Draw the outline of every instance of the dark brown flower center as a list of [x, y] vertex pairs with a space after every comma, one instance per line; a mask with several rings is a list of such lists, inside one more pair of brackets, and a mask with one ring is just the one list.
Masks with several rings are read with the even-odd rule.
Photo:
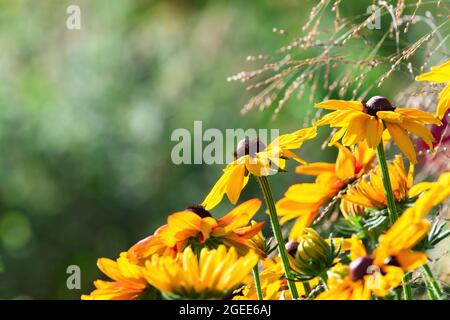
[[375, 96], [366, 101], [362, 101], [363, 105], [363, 112], [364, 112], [370, 115], [375, 116], [378, 111], [394, 111], [395, 109], [387, 98], [380, 96]]
[[208, 217], [212, 217], [212, 215], [208, 212], [210, 211], [205, 210], [205, 208], [201, 205], [194, 205], [186, 208], [186, 212], [187, 211], [193, 212], [202, 218]]
[[288, 241], [285, 246], [287, 253], [294, 257], [295, 257], [296, 253], [299, 243], [295, 241]]
[[387, 265], [399, 267], [400, 265], [399, 261], [397, 260], [395, 256], [389, 256], [389, 257], [385, 259], [384, 264]]
[[366, 256], [365, 257], [361, 257], [351, 262], [349, 266], [349, 274], [352, 281], [356, 281], [361, 279], [365, 276], [364, 275], [368, 274], [369, 268], [372, 264], [374, 260], [370, 257]]
[[251, 157], [255, 156], [257, 152], [263, 151], [266, 147], [264, 143], [261, 142], [258, 138], [254, 139], [252, 139], [248, 137], [246, 137], [238, 143], [236, 151], [234, 153], [234, 158], [235, 160], [246, 155], [250, 155]]

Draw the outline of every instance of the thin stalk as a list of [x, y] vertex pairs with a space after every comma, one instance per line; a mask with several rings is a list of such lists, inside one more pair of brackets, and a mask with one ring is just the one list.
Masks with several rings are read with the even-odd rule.
[[266, 176], [258, 176], [257, 179], [266, 202], [269, 211], [269, 215], [272, 229], [277, 245], [283, 268], [284, 273], [287, 280], [288, 286], [293, 299], [298, 299], [298, 294], [297, 289], [295, 283], [291, 278], [291, 269], [284, 242], [283, 236], [281, 230], [271, 189], [268, 180]]
[[307, 297], [309, 296], [311, 292], [311, 288], [308, 281], [303, 281], [302, 283], [304, 290], [306, 298]]
[[[388, 211], [389, 217], [389, 222], [392, 226], [398, 218], [398, 216], [395, 202], [395, 198], [393, 193], [392, 188], [386, 157], [384, 149], [383, 141], [382, 139], [377, 148], [377, 160], [380, 168], [385, 195], [387, 202]], [[407, 282], [403, 281], [402, 285], [403, 289], [403, 292], [410, 292], [411, 290], [410, 286]]]
[[253, 276], [255, 284], [256, 293], [257, 293], [258, 300], [263, 300], [263, 295], [260, 282], [259, 272], [258, 265], [256, 265], [253, 269]]
[[327, 272], [325, 271], [321, 273], [320, 277], [324, 286], [325, 290], [328, 290], [327, 280], [328, 280]]
[[430, 286], [429, 282], [427, 278], [428, 277], [423, 277], [424, 283], [427, 289], [427, 293], [429, 301], [430, 300], [437, 300], [437, 298], [434, 293], [433, 290], [428, 290], [428, 289]]
[[383, 141], [381, 141], [377, 148], [377, 158], [381, 173], [388, 209], [390, 225], [391, 225], [397, 220], [398, 216], [396, 208], [395, 200], [393, 192], [389, 175], [388, 167], [384, 150]]
[[409, 284], [412, 278], [412, 273], [410, 272], [405, 274], [402, 281], [403, 289], [403, 294], [404, 300], [411, 300], [412, 298], [412, 290]]
[[422, 269], [424, 274], [427, 279], [427, 281], [425, 282], [427, 286], [427, 290], [431, 293], [433, 293], [436, 298], [436, 299], [441, 300], [443, 296], [443, 295], [442, 291], [437, 282], [428, 264], [422, 265]]

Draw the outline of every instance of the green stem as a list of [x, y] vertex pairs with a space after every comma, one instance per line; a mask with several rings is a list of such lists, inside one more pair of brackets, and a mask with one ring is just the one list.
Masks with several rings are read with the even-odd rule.
[[275, 239], [277, 243], [278, 249], [282, 264], [285, 276], [287, 280], [288, 286], [293, 299], [298, 299], [298, 294], [297, 289], [295, 283], [291, 278], [291, 269], [285, 246], [285, 245], [278, 218], [274, 201], [269, 182], [266, 176], [258, 176], [257, 179], [266, 202], [269, 211], [269, 215], [272, 229]]
[[[377, 158], [381, 173], [387, 204], [389, 217], [389, 222], [392, 226], [398, 218], [394, 194], [393, 194], [391, 182], [389, 174], [389, 171], [387, 163], [384, 148], [383, 141], [382, 139], [377, 148]], [[403, 281], [402, 285], [404, 293], [409, 293], [412, 292], [410, 286], [407, 281]], [[405, 294], [405, 298], [407, 295]]]
[[396, 221], [398, 217], [396, 207], [394, 195], [392, 189], [387, 162], [384, 150], [383, 141], [381, 141], [377, 148], [377, 158], [381, 173], [388, 209], [390, 225], [391, 225]]
[[429, 301], [430, 300], [437, 300], [437, 298], [434, 293], [433, 291], [428, 289], [430, 286], [430, 284], [427, 278], [428, 277], [423, 277], [424, 283], [427, 289], [427, 293]]
[[304, 287], [305, 297], [308, 297], [309, 296], [311, 292], [311, 288], [308, 281], [303, 281], [302, 283], [303, 289]]
[[423, 272], [427, 281], [425, 281], [427, 288], [431, 297], [433, 295], [437, 298], [435, 299], [441, 300], [443, 296], [443, 294], [428, 264], [426, 264], [422, 266], [422, 268]]
[[263, 300], [263, 295], [261, 287], [259, 274], [258, 263], [253, 269], [253, 274], [255, 285], [256, 292], [257, 294], [258, 300]]
[[321, 273], [320, 277], [324, 286], [325, 290], [328, 290], [327, 280], [328, 280], [327, 272], [325, 271]]
[[412, 277], [412, 273], [410, 272], [405, 274], [402, 281], [403, 289], [403, 294], [404, 300], [411, 300], [412, 298], [412, 291], [410, 286], [409, 283], [411, 281]]

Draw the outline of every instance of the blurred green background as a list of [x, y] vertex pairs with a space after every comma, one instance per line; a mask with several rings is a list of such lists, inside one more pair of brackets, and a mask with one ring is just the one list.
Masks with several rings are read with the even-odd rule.
[[[169, 157], [175, 143], [170, 141], [171, 132], [178, 127], [193, 130], [193, 120], [203, 120], [203, 128], [231, 128], [274, 127], [284, 133], [302, 127], [307, 102], [290, 101], [276, 121], [272, 121], [270, 112], [253, 112], [243, 117], [238, 111], [250, 96], [239, 82], [228, 83], [225, 78], [242, 70], [255, 68], [244, 59], [250, 54], [271, 53], [286, 43], [286, 38], [272, 32], [273, 26], [296, 32], [308, 18], [309, 10], [316, 1], [173, 1], [49, 0], [43, 1], [1, 0], [0, 8], [0, 298], [75, 299], [92, 289], [92, 281], [101, 275], [95, 264], [98, 257], [113, 258], [165, 222], [167, 215], [202, 200], [220, 174], [221, 165], [174, 165]], [[82, 274], [82, 290], [68, 290], [66, 286], [66, 267], [79, 264]], [[81, 30], [68, 30], [66, 9], [71, 3], [81, 6]], [[310, 161], [331, 158], [335, 150], [314, 151], [308, 143], [301, 154]], [[278, 199], [290, 182], [297, 181], [295, 175], [280, 176], [275, 188], [275, 195]], [[352, 1], [350, 5], [343, 4], [342, 12], [349, 15], [364, 13], [369, 2], [358, 4]], [[219, 216], [231, 207], [225, 202], [212, 213]], [[249, 186], [241, 199], [256, 195], [254, 186]]]

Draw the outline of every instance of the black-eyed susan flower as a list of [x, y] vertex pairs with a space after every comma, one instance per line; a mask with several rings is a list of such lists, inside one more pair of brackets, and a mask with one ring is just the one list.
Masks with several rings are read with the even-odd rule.
[[328, 290], [317, 297], [320, 300], [366, 300], [370, 298], [372, 294], [380, 297], [384, 297], [393, 289], [400, 285], [406, 272], [414, 270], [426, 263], [427, 257], [425, 253], [421, 252], [415, 252], [411, 250], [427, 233], [430, 227], [429, 222], [424, 219], [416, 219], [409, 216], [402, 215], [398, 221], [383, 235], [379, 239], [379, 244], [372, 254], [368, 254], [361, 240], [357, 239], [357, 235], [353, 235], [353, 243], [351, 248], [350, 255], [352, 261], [348, 267], [341, 273], [344, 276], [340, 279], [332, 278], [328, 280]]
[[[377, 169], [354, 184], [350, 186], [342, 197], [340, 207], [341, 211], [346, 218], [353, 216], [364, 215], [367, 209], [385, 209], [387, 206], [387, 200], [384, 193], [381, 174], [379, 167]], [[441, 176], [437, 182], [423, 182], [413, 185], [414, 166], [411, 165], [407, 171], [401, 156], [397, 155], [394, 160], [388, 164], [388, 168], [391, 181], [393, 194], [397, 204], [404, 206], [405, 202], [416, 197], [421, 193], [432, 187], [435, 193], [433, 196], [439, 202], [442, 197], [447, 198], [446, 193], [448, 189], [443, 183], [446, 178], [446, 172]], [[427, 202], [431, 205], [435, 201], [431, 199]], [[440, 185], [440, 189], [436, 188]]]
[[442, 125], [440, 120], [424, 111], [414, 109], [394, 107], [385, 97], [375, 96], [364, 102], [357, 101], [331, 100], [322, 102], [315, 105], [315, 107], [334, 111], [324, 116], [315, 123], [316, 126], [329, 125], [332, 127], [340, 128], [333, 136], [330, 142], [331, 145], [341, 140], [343, 145], [348, 146], [353, 145], [361, 141], [367, 141], [369, 147], [374, 149], [378, 147], [382, 139], [383, 134], [386, 129], [389, 134], [403, 153], [407, 156], [411, 163], [416, 164], [416, 153], [412, 142], [408, 135], [408, 133], [418, 136], [426, 142], [432, 150], [434, 138], [426, 126], [428, 124]]
[[261, 205], [260, 199], [252, 199], [243, 203], [236, 207], [223, 217], [216, 219], [202, 206], [195, 206], [187, 208], [185, 211], [177, 212], [169, 216], [167, 220], [167, 224], [158, 229], [155, 234], [139, 242], [128, 251], [128, 255], [131, 260], [137, 263], [141, 263], [155, 254], [175, 256], [179, 252], [183, 251], [186, 246], [191, 245], [195, 250], [200, 249], [205, 246], [210, 248], [214, 248], [221, 244], [231, 247], [235, 247], [240, 254], [245, 254], [249, 250], [254, 250], [264, 257], [264, 252], [258, 245], [258, 241], [251, 239], [259, 234], [263, 226], [264, 222], [249, 224]]
[[301, 163], [305, 163], [302, 159], [295, 155], [291, 150], [300, 148], [304, 141], [314, 138], [317, 135], [315, 127], [301, 129], [292, 133], [279, 136], [275, 139], [267, 146], [257, 139], [254, 140], [247, 138], [240, 142], [235, 153], [235, 160], [226, 166], [221, 176], [205, 199], [202, 204], [207, 210], [214, 208], [222, 199], [225, 194], [226, 194], [231, 203], [235, 204], [238, 200], [241, 192], [247, 183], [250, 175], [257, 176], [267, 176], [275, 173], [281, 170], [285, 169], [286, 159], [292, 159]]
[[292, 219], [297, 219], [290, 233], [289, 240], [297, 240], [302, 233], [304, 229], [310, 225], [318, 214], [319, 210], [326, 202], [332, 198], [349, 183], [358, 178], [363, 174], [372, 168], [375, 154], [374, 150], [368, 148], [366, 142], [360, 142], [353, 153], [347, 148], [338, 143], [334, 146], [338, 147], [339, 152], [335, 163], [329, 163], [319, 162], [302, 165], [296, 168], [296, 172], [300, 174], [311, 175], [317, 177], [314, 183], [304, 183], [292, 185], [287, 191], [282, 199], [278, 201], [276, 205], [278, 214], [281, 218], [281, 223], [285, 223]]
[[128, 260], [126, 252], [122, 252], [117, 260], [115, 261], [105, 258], [98, 259], [97, 265], [103, 273], [114, 281], [110, 281], [96, 280], [94, 283], [96, 289], [88, 295], [82, 295], [80, 299], [87, 300], [131, 300], [144, 298], [148, 299], [153, 298], [158, 298], [159, 294], [157, 290], [147, 283], [142, 271], [143, 271], [142, 267], [135, 265]]
[[[340, 207], [341, 211], [346, 218], [353, 216], [365, 215], [366, 209], [372, 208], [377, 209], [383, 209], [387, 208], [387, 201], [384, 190], [381, 171], [378, 166], [376, 170], [363, 177], [354, 184], [348, 187], [345, 194], [342, 197]], [[396, 203], [404, 203], [408, 198], [417, 195], [417, 189], [414, 189], [410, 192], [413, 182], [414, 166], [410, 165], [408, 172], [400, 155], [397, 155], [394, 161], [387, 164], [393, 193]]]
[[436, 110], [436, 116], [440, 119], [442, 119], [450, 107], [450, 60], [440, 65], [432, 67], [430, 72], [425, 73], [418, 76], [416, 78], [417, 81], [425, 81], [441, 83], [446, 83], [445, 87], [442, 90], [439, 94], [439, 101]]
[[143, 274], [146, 280], [153, 286], [161, 291], [166, 298], [175, 299], [207, 299], [222, 298], [228, 296], [248, 275], [259, 260], [259, 256], [251, 250], [244, 256], [239, 256], [234, 247], [227, 248], [222, 244], [216, 249], [203, 248], [198, 257], [189, 246], [176, 257], [153, 255], [150, 259], [146, 261]]
[[400, 285], [406, 272], [414, 270], [426, 263], [427, 257], [424, 252], [416, 252], [412, 250], [428, 232], [431, 224], [424, 218], [432, 208], [446, 199], [450, 196], [450, 172], [446, 172], [439, 177], [438, 181], [420, 183], [415, 186], [413, 192], [418, 194], [423, 192], [412, 207], [407, 208], [394, 225], [384, 234], [379, 237], [377, 248], [369, 256], [361, 240], [357, 239], [356, 235], [352, 236], [351, 257], [352, 261], [348, 267], [341, 267], [340, 277], [329, 278], [328, 284], [329, 290], [321, 294], [317, 299], [369, 299], [372, 294], [382, 297], [387, 295], [390, 290]]

